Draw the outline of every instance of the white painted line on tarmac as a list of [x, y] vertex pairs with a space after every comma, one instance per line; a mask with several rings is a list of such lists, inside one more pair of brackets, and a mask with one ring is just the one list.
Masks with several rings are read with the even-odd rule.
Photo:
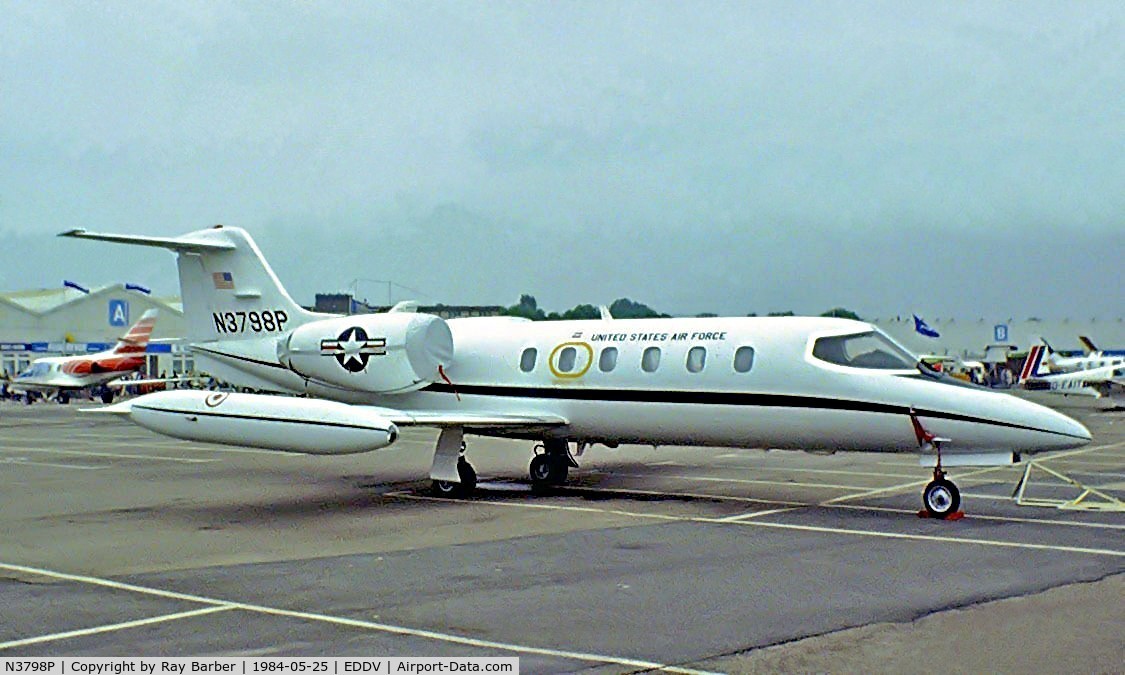
[[1070, 553], [1077, 553], [1117, 557], [1125, 557], [1125, 550], [1118, 550], [1006, 541], [961, 537], [899, 533], [805, 525], [774, 523], [759, 521], [733, 522], [733, 524], [751, 527], [757, 527], [870, 537], [946, 543], [969, 544], [995, 547]]
[[[799, 502], [792, 501], [772, 500], [694, 492], [684, 493], [633, 489], [593, 488], [589, 487], [567, 486], [566, 491], [602, 493], [611, 495], [617, 493], [628, 495], [686, 498], [791, 507], [787, 509], [775, 509], [777, 511], [816, 507], [850, 510], [894, 513], [915, 515], [917, 510], [859, 504]], [[965, 520], [989, 520], [1001, 522], [1028, 523], [1040, 523], [1048, 525], [1083, 527], [1087, 528], [1125, 530], [1125, 524], [1114, 524], [1094, 522], [1070, 521], [1009, 516], [966, 514]], [[398, 496], [402, 493], [391, 493], [386, 496]], [[1012, 500], [1011, 496], [998, 498]], [[982, 497], [986, 495], [971, 495]]]
[[74, 464], [63, 464], [33, 461], [22, 457], [5, 457], [0, 459], [0, 464], [36, 466], [54, 468], [82, 470], [98, 470], [108, 468], [104, 466], [80, 465]]
[[531, 654], [598, 663], [603, 663], [689, 675], [717, 675], [713, 673], [631, 658], [538, 647], [486, 640], [422, 629], [415, 629], [396, 625], [308, 612], [282, 609], [248, 603], [229, 601], [125, 583], [96, 577], [72, 574], [13, 564], [0, 563], [0, 568], [17, 572], [158, 597], [169, 598], [213, 606], [210, 611], [237, 609], [261, 614], [299, 619], [399, 635], [423, 638], [454, 644], [513, 652], [520, 654]]
[[136, 620], [87, 628], [0, 643], [0, 650], [57, 641], [72, 638], [111, 632], [167, 622], [236, 609], [234, 605], [216, 605], [199, 609]]
[[580, 506], [531, 502], [505, 502], [475, 499], [467, 502], [462, 499], [413, 494], [405, 491], [387, 493], [383, 496], [402, 498], [418, 501], [427, 501], [462, 504], [469, 503], [505, 507], [587, 513], [622, 516], [631, 518], [683, 522], [710, 522], [701, 517], [683, 516], [637, 512], [620, 509], [608, 509]]
[[[1125, 524], [1102, 523], [1098, 522], [1069, 521], [1009, 516], [995, 516], [969, 513], [965, 515], [964, 520], [987, 520], [1001, 522], [1026, 523], [1073, 527], [1081, 527], [1098, 529], [1125, 530]], [[863, 511], [869, 511], [915, 515], [917, 510], [904, 509], [889, 507], [868, 506], [856, 504], [834, 504], [829, 508]]]
[[858, 490], [869, 489], [864, 486], [844, 485], [817, 483], [809, 483], [789, 481], [774, 481], [758, 479], [743, 479], [723, 477], [679, 475], [651, 474], [632, 474], [613, 472], [615, 476], [643, 478], [670, 478], [679, 480], [722, 483], [772, 485], [795, 487], [803, 487], [844, 490]]
[[[931, 481], [933, 477], [929, 477], [922, 480], [913, 481], [889, 487], [870, 489], [854, 494], [841, 496], [821, 503], [821, 505], [831, 505], [840, 502], [869, 497], [876, 495], [885, 495], [916, 487], [923, 487]], [[973, 476], [992, 472], [1009, 467], [1003, 466], [1001, 467], [990, 467], [960, 474], [956, 478], [957, 482], [961, 482]]]
[[680, 499], [689, 498], [703, 500], [725, 501], [780, 506], [804, 507], [817, 505], [805, 502], [770, 499], [765, 499], [726, 495], [690, 492], [670, 492], [625, 488], [600, 488], [566, 485], [564, 490], [568, 492], [590, 492], [595, 493], [666, 497]]
[[735, 523], [760, 517], [770, 515], [796, 510], [797, 507], [790, 507], [788, 508], [779, 508], [756, 512], [752, 512], [723, 518], [714, 519], [714, 522], [725, 523]]
[[121, 453], [111, 453], [92, 451], [80, 451], [10, 446], [6, 446], [2, 449], [6, 451], [17, 450], [21, 452], [28, 452], [48, 454], [56, 454], [74, 456], [105, 457], [123, 459], [139, 459], [157, 461], [166, 461], [182, 463], [205, 463], [221, 461], [217, 459], [204, 459]]
[[1118, 557], [1125, 557], [1125, 551], [1070, 546], [946, 536], [888, 532], [823, 526], [777, 523], [746, 519], [716, 518], [700, 516], [676, 516], [647, 514], [620, 510], [600, 509], [552, 504], [539, 504], [523, 502], [500, 502], [476, 499], [469, 501], [457, 499], [395, 493], [396, 496], [417, 500], [450, 502], [464, 504], [500, 506], [569, 511], [595, 512], [644, 519], [657, 519], [671, 521], [765, 527], [779, 529], [895, 539], [979, 545], [1032, 550], [1042, 550], [1056, 552], [1079, 553]]

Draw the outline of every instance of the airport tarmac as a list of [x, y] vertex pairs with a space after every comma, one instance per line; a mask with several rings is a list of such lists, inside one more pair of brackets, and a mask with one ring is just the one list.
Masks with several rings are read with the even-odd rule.
[[[849, 453], [826, 456], [753, 450], [628, 447], [590, 450], [567, 487], [549, 495], [531, 494], [526, 478], [531, 443], [469, 438], [469, 456], [481, 477], [481, 490], [467, 501], [428, 497], [427, 475], [435, 433], [411, 428], [388, 450], [343, 457], [309, 457], [172, 440], [112, 418], [78, 414], [78, 405], [4, 403], [0, 412], [0, 656], [135, 655], [519, 656], [523, 672], [749, 672], [784, 671], [1120, 672], [1125, 662], [1125, 513], [1017, 506], [1010, 498], [1021, 468], [962, 468], [949, 472], [962, 491], [965, 519], [948, 522], [917, 518], [921, 488], [930, 478], [914, 456]], [[1095, 437], [1088, 447], [1043, 462], [1119, 499], [1125, 498], [1125, 415], [1063, 400], [1062, 410], [1086, 423]], [[1037, 478], [1026, 494], [1067, 500], [1079, 494], [1073, 486]]]

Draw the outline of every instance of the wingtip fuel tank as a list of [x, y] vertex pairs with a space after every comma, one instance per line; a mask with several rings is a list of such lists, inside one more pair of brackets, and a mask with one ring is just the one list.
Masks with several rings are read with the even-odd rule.
[[266, 395], [188, 390], [175, 390], [148, 394], [129, 401], [127, 409], [110, 411], [127, 414], [134, 423], [159, 433], [187, 440], [252, 447], [298, 453], [331, 455], [367, 452], [387, 447], [397, 439], [398, 429], [392, 421], [372, 410], [325, 400]]

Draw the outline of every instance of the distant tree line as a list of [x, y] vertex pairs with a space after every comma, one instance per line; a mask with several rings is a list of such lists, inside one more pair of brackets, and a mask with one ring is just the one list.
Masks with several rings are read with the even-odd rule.
[[[600, 318], [599, 308], [589, 304], [580, 304], [561, 313], [545, 311], [539, 307], [535, 297], [529, 294], [522, 294], [517, 304], [508, 307], [504, 310], [504, 315], [527, 318], [533, 320], [556, 320], [595, 319]], [[646, 318], [668, 318], [672, 315], [658, 312], [645, 304], [633, 301], [627, 298], [619, 298], [608, 307], [613, 317], [619, 319]], [[821, 313], [820, 316], [861, 320], [857, 314], [844, 308], [838, 307]], [[782, 312], [770, 312], [766, 316], [795, 316], [791, 310]], [[699, 317], [717, 317], [717, 314], [706, 312], [695, 315]], [[746, 316], [758, 316], [755, 312]]]

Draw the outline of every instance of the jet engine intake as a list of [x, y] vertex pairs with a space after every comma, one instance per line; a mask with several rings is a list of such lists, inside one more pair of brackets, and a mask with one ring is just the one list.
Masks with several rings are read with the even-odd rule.
[[308, 380], [358, 391], [384, 394], [403, 393], [418, 390], [440, 379], [439, 366], [449, 366], [453, 355], [453, 343], [451, 331], [445, 321], [433, 315], [404, 312], [349, 316], [317, 321], [303, 325], [278, 340], [278, 358], [282, 364]]

